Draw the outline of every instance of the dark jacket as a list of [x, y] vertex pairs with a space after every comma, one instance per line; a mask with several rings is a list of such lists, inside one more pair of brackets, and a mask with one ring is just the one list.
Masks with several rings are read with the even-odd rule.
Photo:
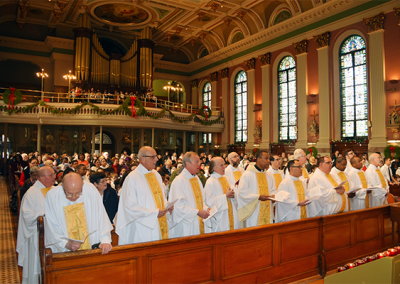
[[111, 223], [113, 223], [114, 218], [118, 210], [119, 198], [116, 192], [111, 186], [112, 185], [108, 184], [106, 189], [103, 193], [103, 203]]

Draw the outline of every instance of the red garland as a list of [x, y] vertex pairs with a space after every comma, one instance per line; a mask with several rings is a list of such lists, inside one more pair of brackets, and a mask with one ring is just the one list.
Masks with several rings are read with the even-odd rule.
[[392, 146], [390, 147], [392, 158], [393, 159], [395, 155], [395, 147]]
[[309, 151], [312, 155], [313, 153], [312, 148], [309, 148]]
[[133, 96], [131, 98], [131, 117], [133, 117], [133, 113], [135, 113], [135, 120], [137, 117], [136, 110], [134, 106], [136, 98], [137, 97]]
[[11, 105], [11, 109], [13, 109], [14, 98], [15, 98], [14, 94], [15, 88], [11, 87], [10, 90], [11, 90], [11, 94], [9, 98], [9, 102], [8, 109], [10, 109], [10, 103]]
[[[205, 112], [206, 120], [207, 122], [208, 112], [207, 111], [203, 111]], [[208, 109], [208, 106], [204, 105], [204, 109]]]

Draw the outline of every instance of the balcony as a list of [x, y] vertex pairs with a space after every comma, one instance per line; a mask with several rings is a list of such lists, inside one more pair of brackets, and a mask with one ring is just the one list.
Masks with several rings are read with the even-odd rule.
[[[188, 104], [178, 104], [173, 102], [157, 99], [153, 100], [146, 98], [136, 98], [135, 107], [136, 111], [139, 115], [131, 117], [131, 113], [132, 107], [130, 98], [123, 100], [118, 97], [113, 95], [107, 96], [102, 95], [95, 97], [91, 96], [72, 97], [65, 93], [44, 92], [28, 90], [20, 90], [22, 94], [22, 102], [14, 106], [14, 111], [10, 112], [7, 105], [3, 102], [1, 95], [0, 108], [0, 122], [5, 123], [32, 124], [63, 125], [96, 125], [116, 127], [139, 127], [182, 130], [190, 131], [213, 132], [223, 132], [224, 128], [223, 108], [211, 107], [211, 117], [207, 117], [207, 120], [201, 115], [199, 106]], [[6, 89], [0, 89], [2, 93]]]

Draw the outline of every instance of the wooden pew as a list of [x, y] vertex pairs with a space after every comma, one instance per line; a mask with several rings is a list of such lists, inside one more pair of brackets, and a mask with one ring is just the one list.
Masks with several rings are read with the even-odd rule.
[[[391, 222], [391, 206], [387, 205], [379, 207], [322, 217], [243, 229], [227, 232], [172, 239], [132, 245], [114, 246], [112, 251], [106, 255], [102, 255], [99, 249], [85, 251], [53, 254], [50, 249], [44, 249], [43, 222], [39, 219], [38, 223], [40, 235], [39, 243], [43, 282], [47, 284], [64, 283], [195, 283], [203, 282], [230, 283], [288, 282], [316, 275], [324, 276], [327, 271], [359, 258], [381, 251], [396, 244], [399, 240], [396, 223]], [[396, 203], [394, 207], [400, 209]]]

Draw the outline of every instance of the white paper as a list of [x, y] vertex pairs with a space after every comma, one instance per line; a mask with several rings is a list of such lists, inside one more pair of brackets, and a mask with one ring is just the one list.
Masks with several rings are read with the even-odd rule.
[[354, 188], [352, 189], [351, 189], [347, 192], [346, 193], [348, 194], [354, 192], [356, 192], [362, 189], [363, 188]]
[[175, 199], [174, 201], [167, 203], [166, 207], [164, 208], [166, 209], [170, 209], [173, 205], [174, 207], [174, 205], [178, 200], [179, 199]]
[[283, 202], [283, 201], [286, 197], [290, 196], [290, 193], [286, 191], [282, 190], [279, 190], [275, 195], [275, 196], [273, 199], [272, 197], [269, 199], [277, 202]]
[[346, 180], [342, 182], [336, 187], [333, 189], [337, 189], [343, 186], [347, 181], [348, 180]]
[[318, 200], [322, 195], [321, 190], [319, 186], [315, 186], [315, 187], [308, 189], [308, 194], [306, 200], [307, 198], [310, 202], [313, 201]]
[[94, 231], [85, 236], [82, 240], [78, 240], [65, 237], [61, 237], [61, 239], [62, 239], [73, 242], [77, 242], [83, 244], [89, 235], [90, 235], [97, 231], [97, 230]]
[[207, 221], [215, 215], [218, 211], [219, 210], [215, 207], [217, 206], [213, 206], [210, 211], [209, 213], [210, 213], [209, 217], [205, 219], [203, 219], [203, 222], [206, 222]]

